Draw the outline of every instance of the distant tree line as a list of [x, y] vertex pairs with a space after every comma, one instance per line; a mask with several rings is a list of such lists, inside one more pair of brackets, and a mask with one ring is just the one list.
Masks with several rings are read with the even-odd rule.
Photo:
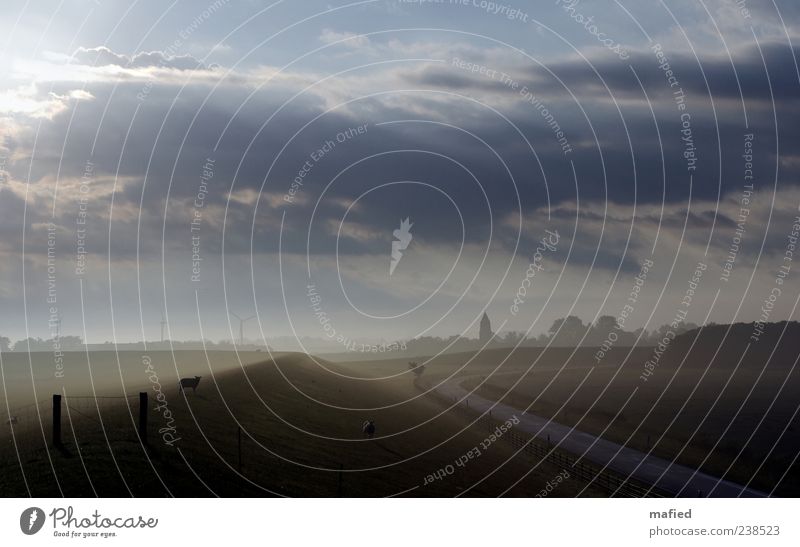
[[[8, 337], [0, 336], [0, 352], [35, 352], [60, 350], [65, 351], [75, 351], [88, 349], [95, 351], [106, 350], [110, 351], [145, 350], [144, 342], [119, 342], [107, 341], [100, 343], [92, 343], [85, 345], [81, 336], [65, 335], [57, 338], [43, 339], [39, 337], [30, 337], [13, 342]], [[228, 340], [221, 340], [217, 342], [210, 340], [166, 340], [162, 341], [148, 341], [146, 345], [147, 350], [190, 350], [199, 350], [203, 349], [214, 350], [231, 350], [235, 349], [244, 351], [265, 350], [266, 346], [246, 340], [244, 345]]]
[[37, 337], [31, 337], [13, 342], [8, 337], [0, 336], [0, 351], [4, 352], [15, 351], [13, 352], [34, 351], [52, 351], [56, 348], [65, 349], [79, 349], [83, 348], [83, 342], [80, 336], [63, 336], [56, 339], [44, 339]]
[[[522, 346], [526, 347], [561, 346], [574, 347], [578, 345], [589, 347], [601, 346], [609, 340], [609, 336], [613, 332], [613, 346], [622, 347], [636, 344], [640, 346], [655, 345], [670, 329], [669, 324], [650, 331], [641, 328], [631, 331], [621, 329], [614, 317], [607, 315], [601, 316], [593, 323], [585, 323], [577, 316], [572, 315], [555, 320], [547, 331], [536, 336], [527, 336], [522, 331], [510, 331], [494, 334], [486, 348]], [[398, 353], [414, 355], [428, 355], [441, 352], [466, 352], [481, 349], [485, 345], [480, 340], [455, 335], [447, 337], [423, 336], [406, 342], [407, 350]], [[12, 343], [9, 338], [0, 335], [0, 352], [53, 351], [56, 347], [63, 351], [87, 349], [80, 336], [62, 336], [57, 339], [28, 338]], [[147, 350], [185, 349], [234, 350], [254, 351], [267, 349], [264, 345], [247, 340], [244, 346], [225, 340], [215, 342], [211, 340], [167, 340], [147, 342]], [[117, 343], [107, 341], [103, 343], [89, 344], [88, 350], [143, 350], [143, 342]], [[681, 323], [677, 329], [671, 329], [678, 335], [699, 328], [695, 323]], [[280, 350], [281, 344], [276, 340], [275, 347]]]
[[[670, 329], [669, 324], [650, 331], [640, 328], [633, 331], [626, 331], [619, 327], [615, 317], [607, 315], [601, 316], [593, 323], [585, 323], [577, 316], [571, 315], [564, 318], [556, 319], [546, 333], [542, 333], [536, 336], [527, 336], [522, 331], [511, 331], [495, 334], [488, 347], [525, 347], [562, 346], [573, 347], [577, 346], [594, 347], [604, 345], [611, 335], [614, 346], [631, 346], [635, 344], [639, 346], [655, 345]], [[439, 337], [427, 336], [416, 338], [407, 342], [408, 352], [415, 354], [429, 354], [444, 351], [450, 352], [473, 351], [482, 348], [483, 344], [478, 340], [454, 335], [449, 337]], [[671, 329], [678, 335], [699, 328], [696, 324], [689, 322], [680, 324], [677, 329]]]

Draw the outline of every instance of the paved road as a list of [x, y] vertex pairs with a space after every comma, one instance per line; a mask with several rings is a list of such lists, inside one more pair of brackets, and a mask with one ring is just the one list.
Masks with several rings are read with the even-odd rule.
[[493, 418], [505, 420], [515, 415], [521, 420], [515, 428], [542, 438], [550, 437], [551, 442], [574, 454], [581, 455], [587, 460], [609, 468], [625, 476], [630, 476], [644, 483], [657, 486], [660, 490], [686, 497], [710, 496], [717, 497], [766, 497], [766, 494], [695, 470], [612, 442], [571, 428], [531, 414], [521, 414], [520, 410], [502, 403], [496, 403], [470, 393], [459, 385], [467, 379], [463, 377], [451, 379], [440, 386], [437, 391], [450, 399], [467, 400], [470, 408], [483, 414], [491, 408]]

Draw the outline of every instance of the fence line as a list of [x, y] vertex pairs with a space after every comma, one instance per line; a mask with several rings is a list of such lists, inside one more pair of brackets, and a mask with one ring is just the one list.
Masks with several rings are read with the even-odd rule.
[[[45, 406], [50, 406], [52, 403], [52, 398], [48, 397], [26, 405], [9, 408], [3, 407], [0, 411], [0, 423], [5, 426], [14, 425], [21, 425], [25, 422], [29, 422], [31, 417], [35, 417], [35, 421], [38, 422], [40, 413], [43, 417], [50, 412], [42, 412]], [[140, 396], [136, 395], [112, 396], [77, 396], [69, 395], [65, 397], [67, 401], [80, 400], [88, 400], [92, 401], [128, 399]], [[35, 407], [39, 407], [39, 412], [34, 411]]]
[[[661, 493], [628, 477], [623, 477], [612, 470], [601, 468], [571, 453], [553, 446], [547, 440], [510, 428], [500, 438], [522, 453], [567, 469], [576, 476], [610, 492], [614, 495], [633, 497], [664, 497]], [[61, 435], [61, 405], [66, 406], [68, 419], [72, 423], [77, 416], [102, 425], [101, 416], [102, 410], [128, 411], [127, 407], [111, 404], [111, 400], [139, 398], [138, 429], [119, 428], [134, 439], [147, 445], [147, 429], [148, 399], [146, 391], [133, 395], [96, 397], [90, 396], [67, 396], [62, 398], [60, 394], [54, 394], [52, 401], [52, 445], [63, 446]], [[10, 427], [12, 432], [36, 424], [44, 432], [48, 414], [45, 406], [48, 400], [44, 399], [6, 413], [5, 427]], [[245, 456], [260, 442], [267, 447], [270, 439], [248, 430], [243, 432], [252, 442], [242, 442], [242, 430], [238, 427], [236, 443], [231, 447], [217, 446], [217, 450], [231, 455], [231, 461], [240, 471], [250, 463]], [[14, 458], [47, 448], [40, 435], [11, 435], [4, 442], [6, 450], [13, 447]], [[502, 422], [489, 415], [480, 416], [474, 423], [488, 431], [493, 431]], [[467, 405], [460, 404], [453, 408], [474, 418], [475, 414]], [[433, 390], [434, 395], [449, 403], [453, 403], [449, 398]], [[340, 470], [335, 490], [341, 491], [342, 474]], [[414, 385], [422, 391], [426, 391], [418, 378], [414, 378]], [[341, 463], [337, 461], [325, 466], [331, 469], [341, 468]], [[117, 428], [107, 428], [106, 434]], [[264, 451], [258, 446], [259, 453]]]
[[110, 396], [80, 396], [68, 395], [67, 397], [71, 399], [88, 399], [92, 400], [115, 399], [127, 399], [134, 398], [138, 397], [138, 394], [134, 395]]
[[[104, 427], [105, 439], [110, 435], [116, 440], [127, 440], [147, 442], [146, 428], [147, 422], [147, 393], [143, 392], [135, 395], [109, 396], [64, 396], [56, 393], [50, 398], [4, 411], [0, 425], [0, 459], [4, 463], [9, 463], [53, 447], [63, 448], [65, 442], [62, 437], [63, 421], [67, 420], [70, 426], [77, 421], [88, 420], [102, 428], [104, 416], [113, 413], [128, 412], [130, 405], [120, 405], [121, 401], [139, 397], [139, 428], [120, 427], [115, 422], [114, 427]], [[66, 411], [64, 416], [62, 409]]]

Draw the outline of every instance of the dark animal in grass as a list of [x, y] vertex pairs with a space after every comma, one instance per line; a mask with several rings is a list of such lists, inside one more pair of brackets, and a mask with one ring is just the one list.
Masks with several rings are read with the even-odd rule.
[[196, 376], [193, 378], [182, 378], [179, 385], [180, 391], [183, 392], [185, 388], [192, 388], [194, 394], [201, 378], [200, 376]]
[[372, 420], [368, 420], [363, 423], [362, 428], [362, 432], [369, 438], [373, 438], [375, 431], [375, 425]]

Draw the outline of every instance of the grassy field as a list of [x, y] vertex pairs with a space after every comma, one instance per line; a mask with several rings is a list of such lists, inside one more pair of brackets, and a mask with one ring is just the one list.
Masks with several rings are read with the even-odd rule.
[[[708, 368], [701, 362], [689, 359], [680, 366], [680, 359], [672, 354], [645, 383], [640, 378], [644, 362], [652, 356], [652, 348], [637, 349], [626, 359], [628, 348], [613, 350], [599, 366], [594, 366], [593, 348], [578, 350], [568, 362], [572, 350], [554, 349], [544, 352], [537, 349], [518, 352], [497, 373], [483, 372], [477, 366], [463, 370], [464, 386], [493, 401], [501, 401], [529, 412], [646, 452], [651, 449], [653, 454], [744, 484], [753, 479], [752, 487], [769, 492], [777, 485], [776, 495], [800, 495], [800, 470], [795, 462], [800, 446], [797, 394], [800, 390], [800, 371], [790, 372], [793, 359], [776, 359], [762, 372], [763, 362], [745, 359], [736, 372], [728, 359], [724, 367], [710, 359]], [[521, 366], [524, 362], [536, 363], [533, 367]]]
[[[736, 349], [684, 361], [674, 351], [645, 383], [640, 379], [643, 363], [652, 356], [652, 348], [614, 348], [596, 367], [592, 349], [526, 348], [514, 351], [507, 349], [415, 359], [426, 368], [416, 386], [406, 358], [332, 363], [300, 354], [247, 354], [186, 352], [148, 354], [163, 390], [161, 412], [141, 354], [100, 354], [91, 354], [95, 386], [99, 397], [79, 398], [88, 391], [74, 375], [88, 364], [78, 355], [70, 356], [71, 383], [48, 390], [37, 378], [42, 403], [20, 410], [13, 438], [7, 422], [0, 437], [0, 495], [203, 496], [381, 496], [407, 493], [414, 496], [499, 495], [533, 496], [561, 470], [499, 442], [449, 476], [426, 485], [424, 479], [476, 447], [488, 434], [467, 411], [455, 411], [432, 392], [438, 384], [454, 376], [481, 395], [556, 421], [742, 483], [768, 491], [778, 484], [777, 495], [798, 495], [798, 470], [792, 463], [800, 447], [795, 416], [800, 378], [790, 368], [792, 351], [781, 353], [762, 374], [764, 350], [749, 354], [734, 374]], [[64, 390], [63, 449], [50, 448], [50, 393]], [[139, 389], [150, 392], [148, 447], [141, 446], [136, 432]], [[608, 495], [572, 477], [550, 496]], [[25, 370], [25, 360], [11, 364], [5, 355], [6, 389], [19, 402], [26, 401], [26, 385], [8, 385], [10, 369]], [[177, 377], [202, 375], [197, 393], [177, 391]], [[364, 440], [360, 425], [369, 418], [378, 425], [375, 439]], [[684, 339], [674, 345], [688, 348]]]
[[71, 396], [115, 396], [133, 393], [151, 387], [150, 373], [147, 369], [150, 362], [162, 384], [176, 383], [179, 377], [204, 376], [264, 360], [267, 354], [260, 352], [203, 351], [192, 350], [188, 351], [154, 351], [148, 352], [128, 351], [64, 352], [61, 362], [56, 364], [56, 357], [52, 352], [12, 353], [2, 353], [2, 372], [0, 398], [0, 415], [7, 407], [14, 408], [49, 398], [52, 393], [64, 393]]
[[[467, 427], [470, 421], [460, 412], [449, 412], [437, 397], [423, 394], [415, 387], [404, 360], [346, 365], [315, 361], [303, 354], [283, 354], [270, 361], [264, 354], [244, 357], [262, 360], [239, 368], [233, 355], [213, 355], [210, 367], [203, 355], [177, 355], [180, 376], [204, 376], [196, 393], [177, 391], [171, 356], [150, 355], [163, 386], [162, 409], [156, 412], [155, 392], [150, 388], [148, 448], [141, 446], [136, 433], [138, 399], [64, 399], [63, 449], [50, 448], [50, 409], [46, 401], [28, 412], [34, 419], [15, 425], [13, 438], [7, 424], [2, 437], [0, 488], [1, 496], [169, 496], [338, 496], [381, 496], [407, 493], [414, 496], [499, 495], [533, 496], [562, 470], [551, 463], [539, 463], [499, 442], [447, 477], [425, 485], [425, 478], [475, 448], [488, 434], [485, 428]], [[142, 385], [142, 355], [125, 356], [126, 395], [136, 395], [135, 385]], [[575, 478], [562, 482], [551, 496], [604, 495], [603, 491], [587, 486]], [[376, 438], [365, 441], [360, 430], [364, 419], [373, 419], [377, 426]], [[97, 366], [116, 364], [116, 356], [91, 356]], [[450, 357], [431, 377], [457, 365], [462, 358]], [[121, 386], [107, 385], [109, 396], [121, 396]]]

